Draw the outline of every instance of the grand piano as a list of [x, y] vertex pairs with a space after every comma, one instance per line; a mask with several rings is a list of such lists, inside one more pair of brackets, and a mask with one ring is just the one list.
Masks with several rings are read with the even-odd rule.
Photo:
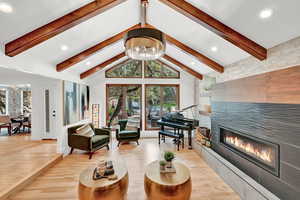
[[[192, 149], [192, 132], [198, 125], [199, 127], [199, 120], [197, 120], [198, 116], [197, 105], [193, 105], [188, 107], [187, 107], [179, 111], [168, 113], [164, 115], [161, 119], [157, 121], [158, 125], [160, 125], [160, 130], [159, 134], [176, 138], [181, 135], [186, 131], [188, 134], [188, 141], [189, 149]], [[175, 139], [175, 142], [179, 142], [179, 141]], [[193, 117], [193, 119], [189, 118], [187, 117]], [[193, 113], [190, 116], [189, 113]], [[178, 147], [179, 149], [179, 144]]]

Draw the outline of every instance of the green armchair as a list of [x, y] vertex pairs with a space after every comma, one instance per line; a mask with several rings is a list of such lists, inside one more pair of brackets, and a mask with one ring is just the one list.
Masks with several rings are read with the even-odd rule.
[[118, 122], [120, 127], [120, 131], [119, 129], [116, 129], [116, 138], [118, 141], [118, 147], [123, 142], [127, 142], [134, 141], [139, 145], [138, 139], [139, 141], [140, 137], [140, 128], [136, 128], [136, 130], [126, 130], [127, 125], [128, 121], [129, 120], [125, 119], [123, 120], [119, 120]]
[[89, 153], [89, 159], [91, 159], [94, 152], [102, 148], [103, 147], [107, 147], [108, 151], [109, 149], [109, 145], [111, 132], [109, 129], [99, 128], [95, 128], [91, 123], [90, 125], [93, 130], [95, 134], [95, 135], [90, 137], [78, 135], [79, 134], [75, 134], [77, 129], [83, 125], [74, 126], [69, 128], [68, 129], [68, 144], [71, 149], [70, 153], [71, 155], [74, 149], [74, 148], [86, 151], [90, 152]]

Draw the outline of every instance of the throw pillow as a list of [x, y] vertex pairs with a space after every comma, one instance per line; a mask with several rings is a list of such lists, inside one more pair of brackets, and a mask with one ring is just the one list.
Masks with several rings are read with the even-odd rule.
[[90, 125], [88, 124], [87, 124], [83, 126], [78, 128], [77, 130], [76, 128], [76, 134], [79, 135], [87, 137], [91, 137], [94, 136], [94, 132]]

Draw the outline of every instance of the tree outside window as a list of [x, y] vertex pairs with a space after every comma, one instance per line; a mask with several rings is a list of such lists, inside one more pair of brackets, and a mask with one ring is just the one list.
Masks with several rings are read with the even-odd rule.
[[161, 117], [167, 113], [172, 112], [173, 112], [179, 109], [179, 86], [177, 85], [146, 85], [145, 90], [146, 90], [145, 95], [146, 93], [146, 129], [156, 129], [160, 127], [157, 123], [157, 121], [162, 118]]
[[116, 65], [110, 69], [106, 70], [105, 74], [106, 78], [142, 78], [142, 67], [144, 70], [144, 77], [147, 78], [161, 78], [172, 79], [176, 79], [180, 78], [180, 74], [179, 71], [178, 71], [159, 60], [145, 61], [143, 61], [131, 60], [130, 59]]
[[0, 89], [0, 115], [4, 115], [8, 114], [6, 112], [7, 108], [6, 110], [7, 107], [6, 102], [7, 95], [6, 94], [6, 90], [4, 89]]
[[107, 116], [106, 120], [107, 122], [107, 126], [115, 128], [118, 124], [118, 120], [124, 119], [128, 119], [127, 127], [130, 129], [130, 127], [134, 128], [137, 127], [141, 127], [141, 107], [142, 109], [141, 102], [141, 85], [107, 85]]
[[23, 91], [23, 115], [27, 115], [31, 113], [32, 111], [32, 98], [31, 91]]

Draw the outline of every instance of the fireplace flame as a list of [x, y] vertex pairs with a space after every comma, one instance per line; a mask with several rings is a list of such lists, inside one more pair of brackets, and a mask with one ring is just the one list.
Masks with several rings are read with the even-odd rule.
[[249, 142], [246, 142], [236, 136], [226, 136], [225, 138], [225, 142], [234, 146], [246, 152], [246, 153], [255, 155], [258, 158], [262, 160], [267, 162], [272, 163], [272, 153], [271, 149], [268, 148], [264, 149], [255, 148], [255, 146]]

